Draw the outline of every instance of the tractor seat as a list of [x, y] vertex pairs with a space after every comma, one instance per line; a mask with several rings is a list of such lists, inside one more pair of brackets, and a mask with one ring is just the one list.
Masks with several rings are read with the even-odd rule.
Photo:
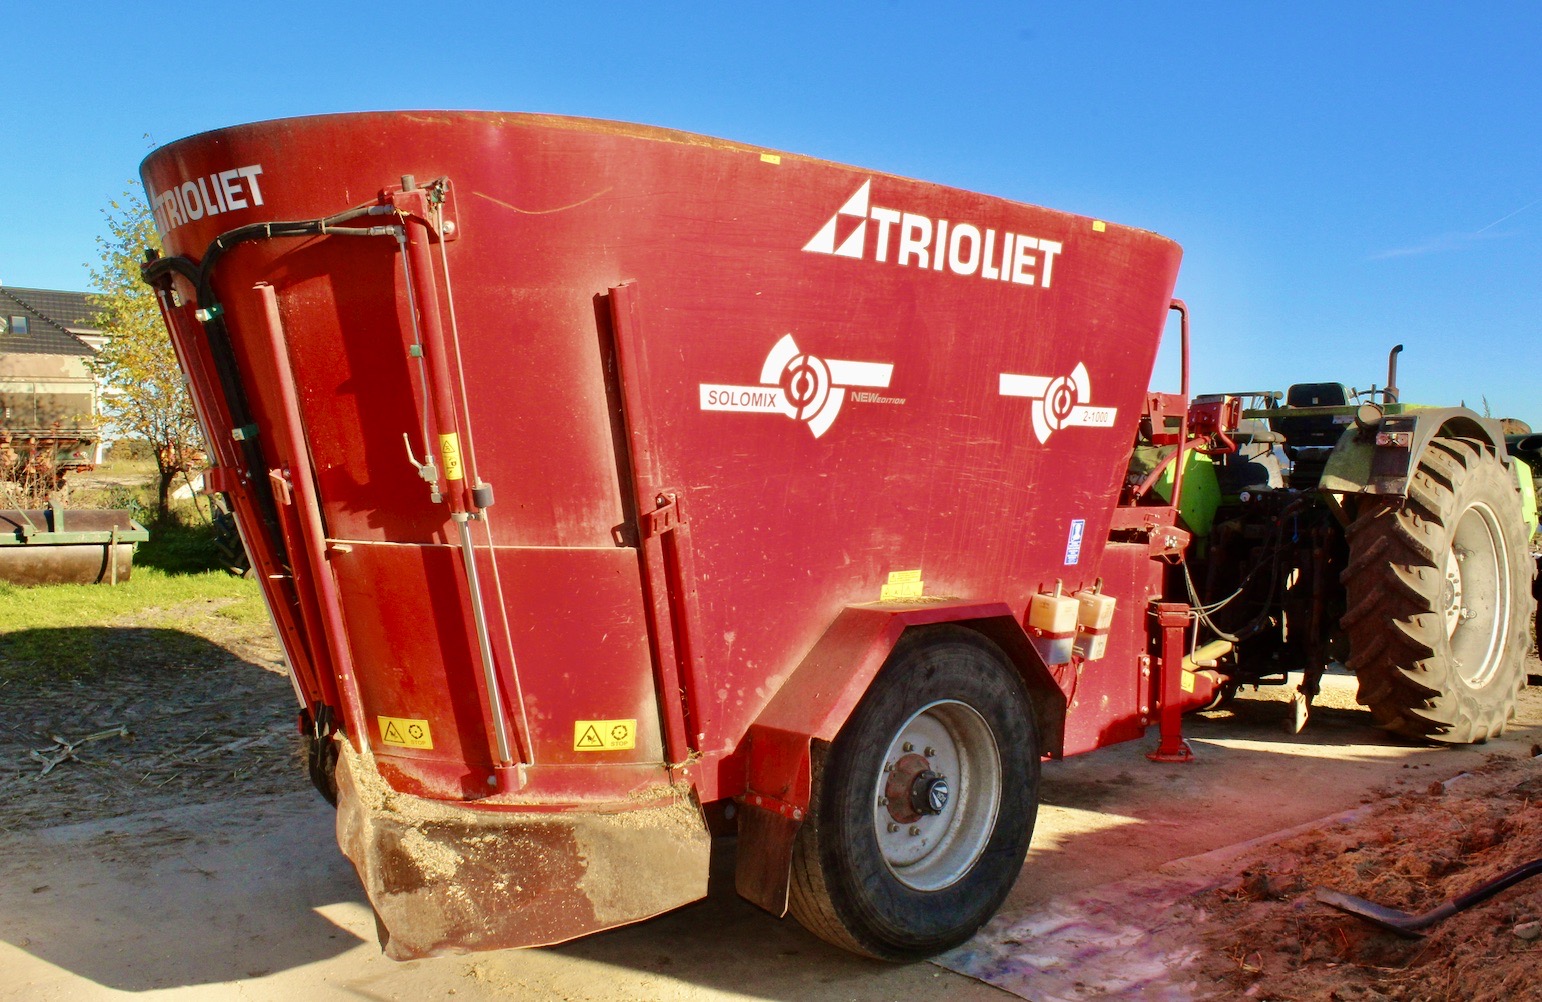
[[[1328, 414], [1306, 414], [1272, 418], [1270, 424], [1272, 429], [1284, 435], [1287, 454], [1301, 448], [1332, 448], [1351, 419]], [[1307, 383], [1291, 385], [1286, 392], [1285, 408], [1345, 407], [1350, 403], [1348, 391], [1342, 383]]]

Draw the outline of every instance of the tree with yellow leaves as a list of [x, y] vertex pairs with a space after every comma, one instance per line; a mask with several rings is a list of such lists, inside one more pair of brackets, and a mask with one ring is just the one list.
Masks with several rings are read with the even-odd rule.
[[139, 270], [146, 248], [160, 249], [160, 241], [144, 199], [129, 191], [103, 211], [108, 232], [97, 238], [101, 259], [90, 271], [94, 291], [90, 300], [97, 309], [96, 323], [108, 340], [90, 364], [107, 389], [102, 398], [103, 415], [112, 421], [121, 435], [147, 440], [157, 464], [157, 520], [163, 522], [170, 516], [170, 495], [178, 475], [186, 481], [203, 461], [201, 432], [170, 339], [162, 320], [153, 290], [142, 281]]

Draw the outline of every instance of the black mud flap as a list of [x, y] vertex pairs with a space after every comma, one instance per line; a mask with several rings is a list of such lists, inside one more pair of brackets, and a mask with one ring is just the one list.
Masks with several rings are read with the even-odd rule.
[[390, 792], [370, 763], [343, 741], [336, 772], [338, 796], [337, 831], [340, 847], [356, 868], [375, 912], [383, 952], [398, 960], [517, 947], [543, 946], [652, 917], [706, 896], [711, 838], [699, 809], [690, 799], [614, 812], [505, 810], [465, 807]]

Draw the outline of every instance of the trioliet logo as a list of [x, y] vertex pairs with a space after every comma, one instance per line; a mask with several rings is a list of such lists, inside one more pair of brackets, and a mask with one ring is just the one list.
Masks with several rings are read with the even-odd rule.
[[179, 182], [174, 181], [172, 187], [161, 193], [147, 185], [146, 195], [158, 230], [163, 237], [177, 227], [194, 220], [265, 204], [258, 177], [264, 172], [260, 164], [250, 164]]
[[1043, 288], [1051, 287], [1056, 259], [1064, 247], [1059, 241], [963, 222], [956, 222], [871, 204], [871, 179], [865, 182], [830, 218], [802, 249], [808, 252], [894, 264]]

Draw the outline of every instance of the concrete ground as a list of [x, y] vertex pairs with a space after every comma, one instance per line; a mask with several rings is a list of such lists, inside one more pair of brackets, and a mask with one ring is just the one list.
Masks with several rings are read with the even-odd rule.
[[[0, 841], [0, 998], [36, 1000], [157, 999], [573, 999], [791, 1000], [1006, 999], [1008, 994], [930, 964], [891, 966], [852, 957], [738, 899], [732, 889], [731, 841], [721, 843], [709, 899], [651, 921], [553, 948], [401, 963], [380, 956], [369, 908], [333, 837], [332, 813], [297, 773], [292, 792], [217, 793], [222, 799], [38, 829], [11, 830]], [[1245, 694], [1230, 710], [1188, 719], [1188, 732], [1198, 759], [1189, 765], [1157, 765], [1144, 760], [1156, 737], [1045, 766], [1042, 808], [1029, 860], [1003, 911], [1025, 914], [1059, 896], [1152, 870], [1164, 862], [1248, 840], [1460, 773], [1494, 755], [1521, 755], [1542, 738], [1542, 688], [1526, 689], [1517, 723], [1502, 740], [1460, 749], [1413, 747], [1382, 736], [1349, 698], [1350, 679], [1330, 678], [1325, 700], [1302, 735], [1286, 734], [1284, 691]]]

